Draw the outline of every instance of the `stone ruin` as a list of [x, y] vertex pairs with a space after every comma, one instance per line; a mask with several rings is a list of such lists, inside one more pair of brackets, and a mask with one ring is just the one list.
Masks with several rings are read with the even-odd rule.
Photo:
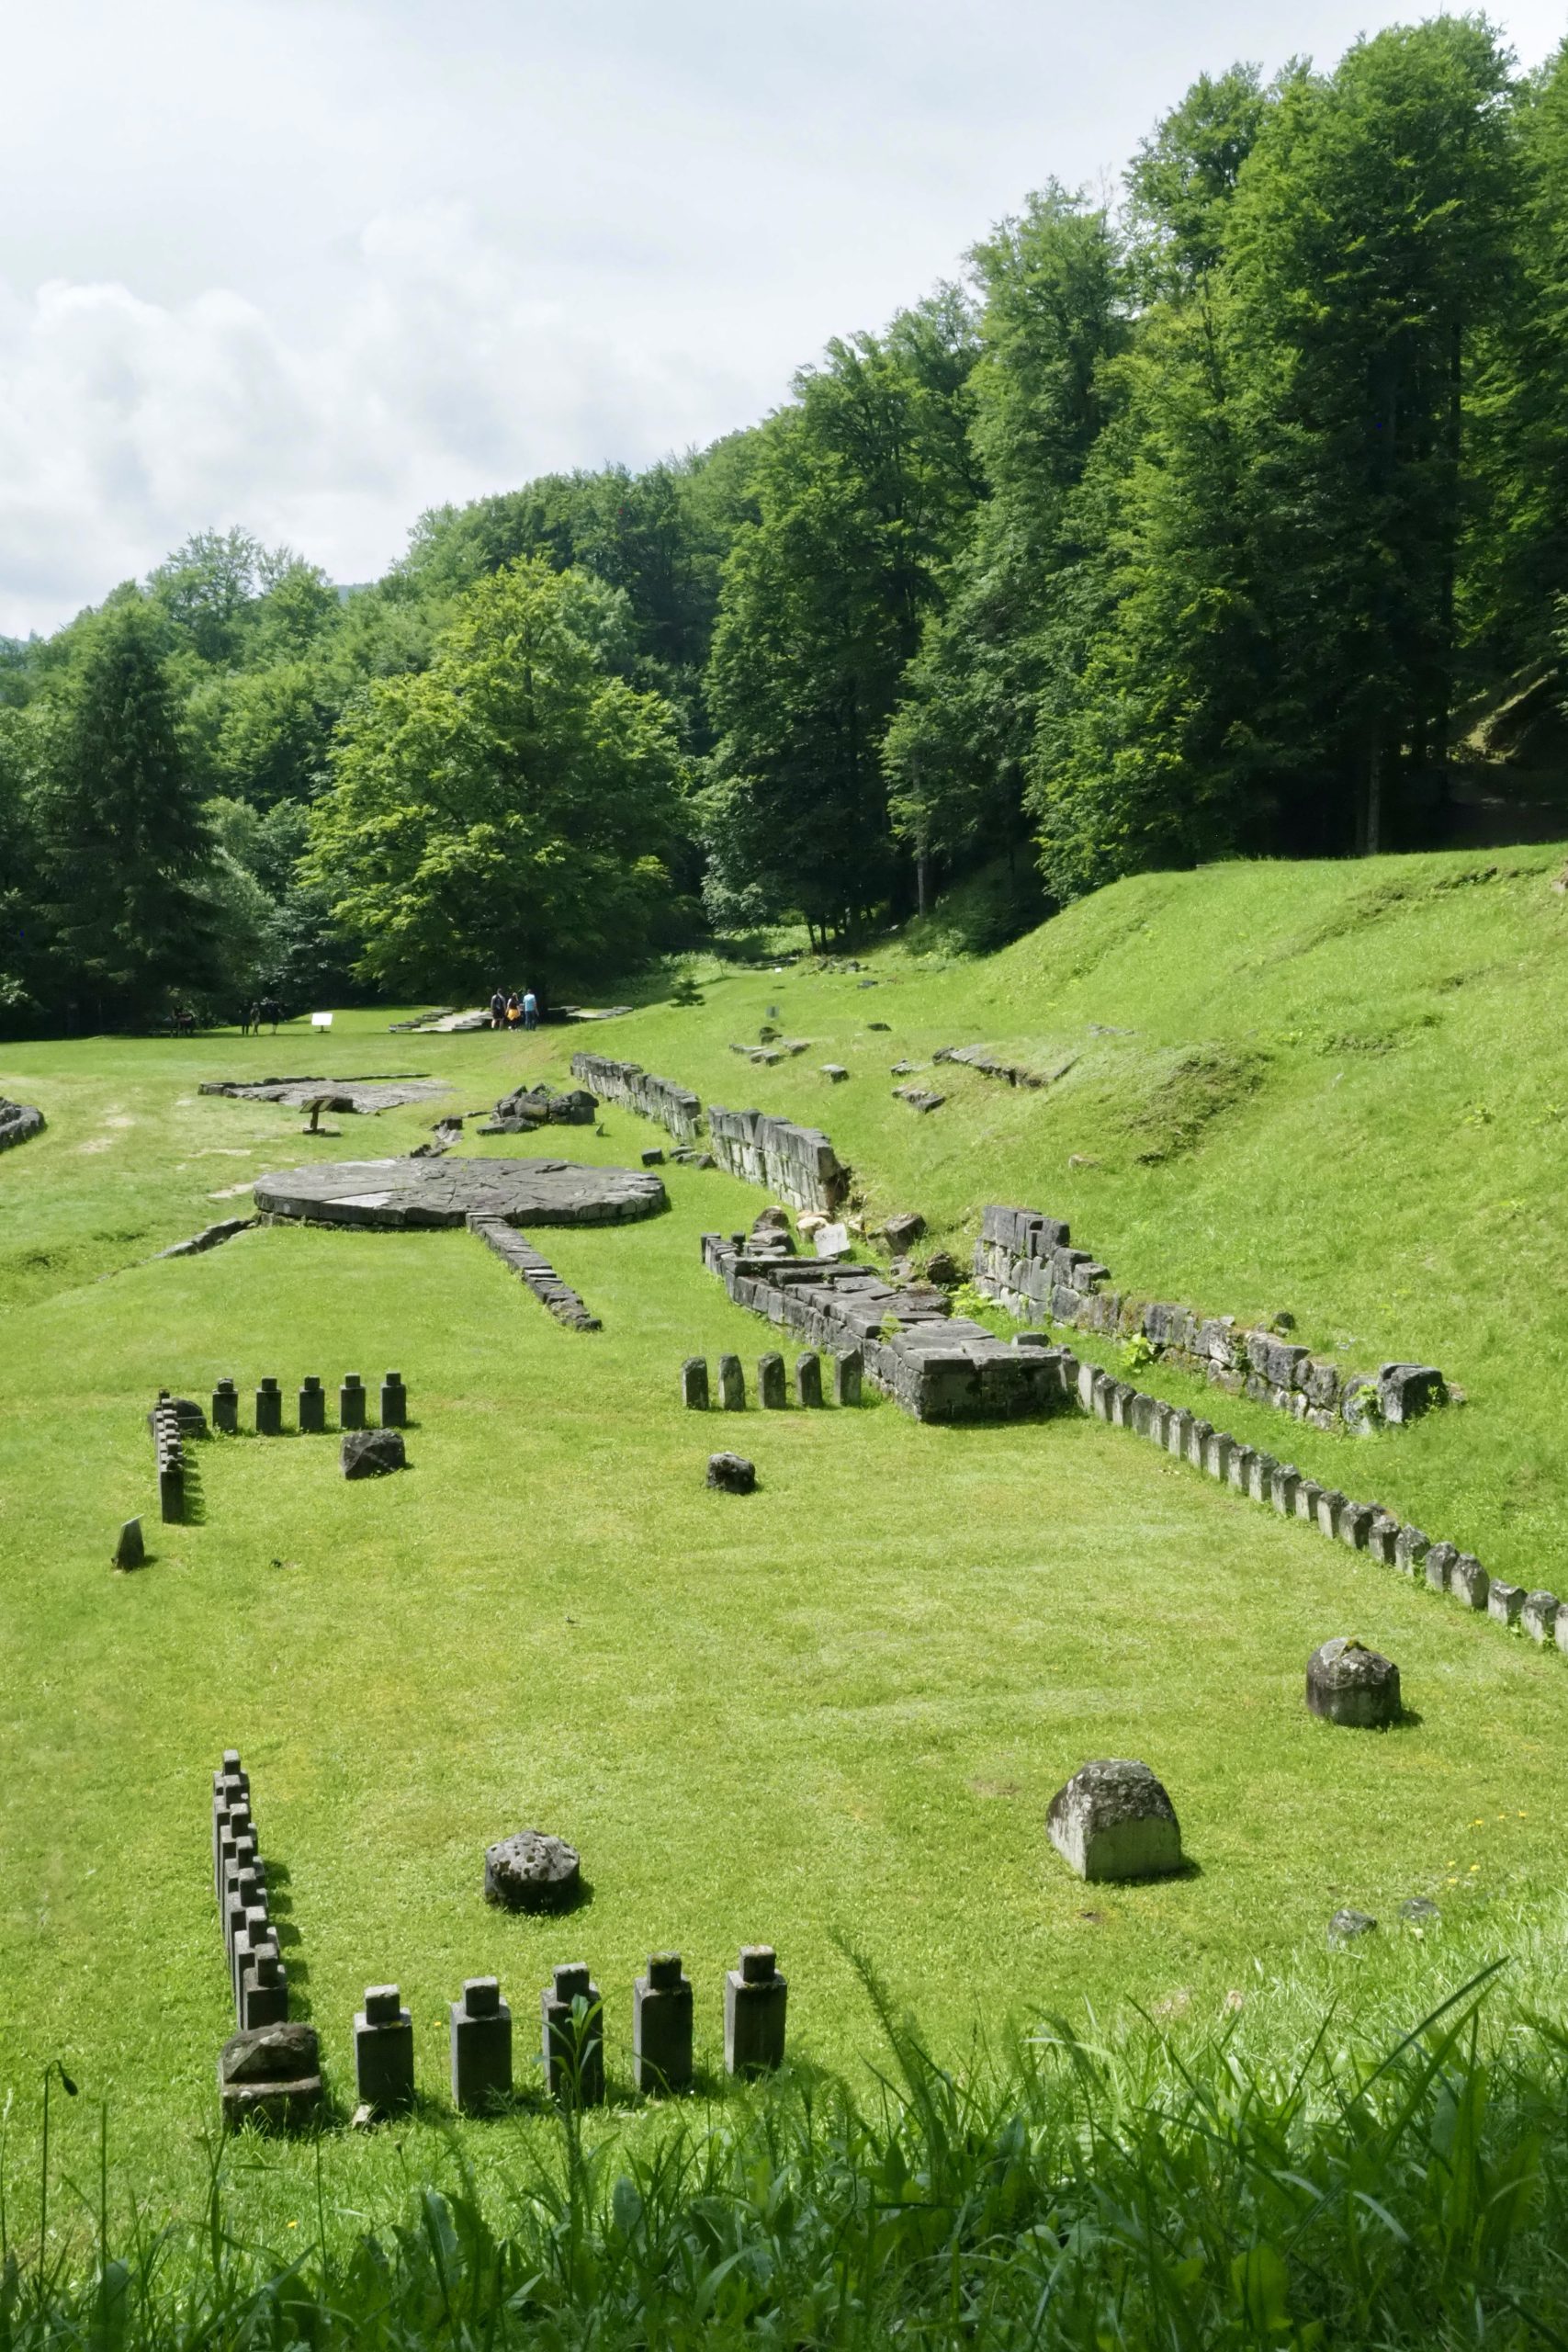
[[364, 1115], [429, 1100], [451, 1091], [448, 1081], [417, 1075], [392, 1074], [349, 1078], [311, 1077], [200, 1082], [197, 1091], [202, 1095], [276, 1103], [301, 1110], [318, 1105]]
[[589, 1052], [577, 1052], [571, 1056], [571, 1073], [603, 1100], [615, 1102], [658, 1123], [684, 1145], [693, 1142], [701, 1131], [703, 1107], [697, 1095], [673, 1081], [649, 1073], [635, 1063], [618, 1061]]
[[668, 1204], [662, 1181], [651, 1171], [567, 1163], [558, 1160], [478, 1158], [445, 1162], [403, 1158], [321, 1164], [260, 1178], [254, 1188], [257, 1208], [270, 1216], [294, 1221], [394, 1229], [422, 1229], [462, 1226], [473, 1219], [492, 1219], [513, 1225], [592, 1225], [625, 1221], [656, 1214]]
[[0, 1096], [0, 1152], [17, 1146], [44, 1130], [46, 1124], [44, 1115], [40, 1109]]
[[1294, 1419], [1324, 1430], [1404, 1423], [1449, 1396], [1443, 1375], [1435, 1367], [1403, 1362], [1385, 1363], [1376, 1373], [1347, 1374], [1269, 1329], [1237, 1329], [1233, 1317], [1203, 1317], [1196, 1309], [1138, 1299], [1110, 1289], [1111, 1272], [1088, 1250], [1072, 1247], [1068, 1224], [1041, 1212], [996, 1204], [987, 1207], [973, 1261], [976, 1286], [1025, 1323], [1053, 1321], [1107, 1335], [1144, 1335], [1162, 1359], [1201, 1373], [1221, 1387], [1290, 1413]]
[[603, 1328], [601, 1319], [590, 1310], [579, 1294], [559, 1276], [548, 1261], [521, 1232], [499, 1218], [470, 1215], [467, 1221], [468, 1228], [526, 1285], [536, 1299], [565, 1327], [581, 1331], [597, 1331]]
[[1402, 1712], [1400, 1675], [1393, 1662], [1351, 1637], [1337, 1637], [1322, 1645], [1309, 1659], [1306, 1673], [1305, 1702], [1312, 1713], [1336, 1724], [1364, 1728], [1383, 1728], [1398, 1722]]
[[212, 1779], [212, 1854], [214, 1883], [238, 2028], [219, 2054], [218, 2074], [222, 2121], [230, 2131], [253, 2119], [282, 2127], [307, 2125], [317, 2120], [322, 2094], [318, 2038], [312, 2026], [288, 2020], [288, 1977], [269, 1909], [266, 1866], [259, 1850], [248, 1778], [237, 1750], [230, 1749]]
[[1010, 1086], [1040, 1091], [1045, 1090], [1066, 1073], [1071, 1062], [1048, 1074], [1042, 1074], [994, 1056], [982, 1045], [937, 1048], [931, 1057], [934, 1062], [946, 1062], [969, 1068], [984, 1075], [1000, 1080]]
[[1179, 1826], [1169, 1795], [1147, 1765], [1133, 1759], [1100, 1759], [1086, 1763], [1053, 1798], [1047, 1813], [1047, 1831], [1051, 1841], [1079, 1877], [1091, 1882], [1124, 1882], [1173, 1874], [1184, 1868]]
[[851, 1171], [840, 1162], [829, 1139], [821, 1132], [753, 1110], [736, 1113], [711, 1104], [708, 1111], [709, 1142], [718, 1164], [734, 1176], [764, 1187], [795, 1208], [832, 1216], [848, 1194]]
[[163, 1389], [148, 1419], [154, 1445], [159, 1487], [160, 1514], [164, 1523], [180, 1523], [185, 1520], [187, 1499], [187, 1463], [184, 1445], [186, 1436], [206, 1436], [208, 1424], [200, 1408], [191, 1400], [174, 1397]]
[[598, 1098], [582, 1089], [558, 1091], [541, 1081], [531, 1087], [520, 1088], [497, 1102], [493, 1116], [477, 1130], [483, 1135], [530, 1133], [547, 1125], [594, 1125], [598, 1114]]

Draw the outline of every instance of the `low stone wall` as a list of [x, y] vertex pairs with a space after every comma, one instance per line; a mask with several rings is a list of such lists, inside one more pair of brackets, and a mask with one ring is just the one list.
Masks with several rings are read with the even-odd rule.
[[43, 1113], [36, 1107], [0, 1097], [0, 1152], [29, 1139], [44, 1129], [46, 1124]]
[[1437, 1368], [1414, 1363], [1386, 1362], [1374, 1372], [1346, 1373], [1271, 1330], [1237, 1329], [1234, 1316], [1206, 1317], [1186, 1306], [1143, 1300], [1111, 1289], [1110, 1270], [1087, 1250], [1072, 1247], [1068, 1224], [1031, 1209], [994, 1205], [987, 1207], [973, 1264], [976, 1287], [1022, 1320], [1038, 1325], [1050, 1320], [1104, 1334], [1145, 1337], [1161, 1358], [1199, 1373], [1227, 1390], [1284, 1411], [1314, 1428], [1369, 1430], [1380, 1424], [1401, 1424], [1448, 1398], [1447, 1384]]
[[795, 1259], [764, 1246], [752, 1247], [758, 1237], [708, 1235], [702, 1238], [704, 1263], [723, 1281], [731, 1298], [827, 1352], [860, 1351], [866, 1378], [919, 1420], [939, 1421], [1016, 1418], [1066, 1409], [1072, 1400], [1065, 1383], [1064, 1366], [1072, 1361], [1065, 1349], [1010, 1346], [972, 1320], [953, 1316], [944, 1294], [923, 1286], [896, 1287], [867, 1267]]
[[518, 1230], [498, 1219], [470, 1215], [467, 1226], [516, 1274], [556, 1318], [570, 1329], [586, 1331], [602, 1329], [602, 1321], [588, 1309], [580, 1295], [558, 1275], [549, 1262]]
[[639, 1066], [583, 1051], [572, 1054], [571, 1073], [601, 1099], [615, 1102], [657, 1122], [683, 1143], [692, 1141], [701, 1129], [702, 1108], [698, 1095], [671, 1080], [648, 1072]]
[[712, 1104], [708, 1111], [709, 1142], [717, 1162], [733, 1175], [768, 1189], [776, 1198], [795, 1208], [831, 1216], [840, 1207], [849, 1189], [850, 1170], [839, 1161], [829, 1139], [819, 1131], [753, 1110], [734, 1113]]

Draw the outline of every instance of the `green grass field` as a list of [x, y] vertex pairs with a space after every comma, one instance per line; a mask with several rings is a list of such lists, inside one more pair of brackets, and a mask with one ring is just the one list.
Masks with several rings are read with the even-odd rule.
[[[965, 1249], [987, 1198], [1065, 1213], [1128, 1287], [1250, 1315], [1290, 1306], [1312, 1344], [1431, 1357], [1469, 1391], [1466, 1406], [1368, 1442], [1315, 1435], [1171, 1374], [1139, 1375], [1325, 1479], [1389, 1503], [1521, 1582], [1567, 1587], [1562, 1309], [1567, 902], [1548, 888], [1562, 851], [1349, 866], [1238, 866], [1120, 885], [986, 962], [888, 947], [859, 974], [698, 968], [705, 1001], [532, 1038], [388, 1036], [389, 1012], [339, 1014], [333, 1034], [0, 1046], [0, 1091], [42, 1105], [49, 1132], [0, 1161], [0, 2073], [28, 2102], [51, 2055], [113, 2110], [117, 2150], [139, 2177], [195, 2194], [230, 2005], [208, 1869], [208, 1772], [224, 1745], [243, 1748], [288, 1928], [290, 1977], [346, 2093], [349, 2019], [366, 1984], [395, 1978], [413, 2010], [434, 2133], [445, 2075], [445, 2005], [469, 1973], [500, 1973], [527, 2050], [552, 1962], [587, 1958], [605, 1996], [612, 2072], [624, 2075], [632, 1977], [653, 1947], [684, 1951], [711, 2065], [723, 1972], [743, 1939], [778, 1945], [801, 2060], [855, 2072], [872, 2043], [865, 2002], [839, 1938], [870, 1957], [943, 2051], [1043, 2012], [1204, 2018], [1326, 1990], [1439, 1992], [1554, 1891], [1568, 1667], [1096, 1423], [922, 1430], [889, 1406], [746, 1419], [762, 1490], [745, 1501], [706, 1491], [705, 1456], [736, 1428], [680, 1410], [679, 1360], [772, 1343], [700, 1268], [698, 1235], [750, 1222], [763, 1196], [716, 1172], [668, 1168], [671, 1213], [641, 1227], [538, 1237], [606, 1326], [597, 1336], [563, 1332], [471, 1238], [257, 1229], [207, 1258], [150, 1263], [265, 1169], [409, 1149], [443, 1104], [341, 1121], [342, 1139], [300, 1142], [298, 1113], [196, 1095], [209, 1076], [417, 1070], [446, 1077], [467, 1112], [536, 1072], [559, 1078], [576, 1044], [639, 1060], [716, 1100], [820, 1121], [855, 1168], [871, 1215], [912, 1205]], [[202, 1448], [199, 1522], [160, 1529], [144, 1413], [161, 1384], [204, 1398], [217, 1377], [378, 1375], [395, 1364], [410, 1383], [410, 1473], [377, 1486], [344, 1485], [333, 1438], [216, 1441]], [[1144, 1756], [1176, 1800], [1194, 1873], [1149, 1888], [1085, 1889], [1045, 1843], [1047, 1800], [1087, 1756]], [[1334, 1733], [1305, 1716], [1301, 1677], [1311, 1647], [1343, 1631], [1394, 1656], [1416, 1721], [1383, 1737]], [[502, 1918], [479, 1899], [483, 1844], [529, 1824], [580, 1845], [592, 1900], [565, 1923]], [[891, 1100], [890, 1062], [981, 1039], [1066, 1078], [1036, 1095], [942, 1066], [946, 1106], [926, 1120]], [[657, 1131], [615, 1109], [558, 1149], [630, 1164]], [[338, 2153], [344, 2197], [404, 2178], [400, 2133]], [[811, 1052], [769, 1070], [730, 1056], [773, 1007]], [[1323, 1928], [1341, 1903], [1385, 1919], [1379, 1950], [1329, 1960]], [[108, 1573], [115, 1530], [141, 1510], [156, 1556], [134, 1577]], [[1393, 1926], [1409, 1895], [1435, 1895], [1446, 1927], [1418, 1947]], [[277, 2198], [310, 2199], [308, 2157], [267, 2156]], [[484, 2161], [522, 2123], [464, 2127]]]

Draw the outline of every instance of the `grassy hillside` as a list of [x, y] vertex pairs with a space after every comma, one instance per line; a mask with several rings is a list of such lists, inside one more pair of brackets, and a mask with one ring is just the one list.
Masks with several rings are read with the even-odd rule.
[[[705, 1003], [532, 1038], [388, 1036], [387, 1014], [342, 1016], [330, 1040], [86, 1041], [3, 1049], [0, 1090], [43, 1105], [50, 1132], [0, 1161], [0, 1488], [6, 1532], [0, 1577], [0, 2048], [24, 2093], [53, 2053], [111, 2108], [127, 2160], [196, 2194], [226, 1991], [206, 1864], [206, 1771], [225, 1743], [247, 1752], [265, 1848], [285, 1868], [293, 1981], [344, 2089], [349, 2016], [366, 1983], [396, 1977], [415, 2008], [423, 2085], [440, 2090], [445, 2002], [468, 1973], [495, 1968], [516, 2005], [521, 2061], [548, 1964], [587, 1957], [609, 1998], [613, 2071], [624, 2067], [631, 1976], [650, 1947], [685, 1950], [712, 2059], [720, 1973], [742, 1939], [777, 1941], [803, 2060], [854, 2067], [870, 2028], [838, 1930], [868, 1953], [943, 2048], [1047, 2009], [1113, 2018], [1126, 2002], [1210, 2021], [1239, 1999], [1294, 2018], [1334, 1987], [1435, 1998], [1553, 1886], [1568, 1668], [1096, 1424], [922, 1430], [888, 1407], [746, 1420], [763, 1490], [734, 1504], [701, 1484], [715, 1430], [678, 1409], [679, 1358], [767, 1342], [698, 1265], [698, 1233], [747, 1221], [761, 1196], [719, 1173], [671, 1168], [670, 1216], [639, 1228], [547, 1237], [550, 1255], [605, 1320], [595, 1336], [565, 1333], [469, 1238], [259, 1230], [206, 1259], [150, 1262], [266, 1167], [411, 1148], [442, 1105], [402, 1111], [305, 1144], [297, 1114], [196, 1094], [198, 1077], [298, 1071], [434, 1070], [469, 1110], [587, 1042], [694, 1083], [707, 1097], [821, 1120], [856, 1168], [871, 1212], [915, 1204], [957, 1242], [993, 1196], [1063, 1212], [1131, 1286], [1249, 1314], [1290, 1306], [1311, 1342], [1431, 1355], [1470, 1391], [1465, 1408], [1368, 1442], [1299, 1434], [1303, 1467], [1405, 1510], [1523, 1579], [1564, 1587], [1559, 1231], [1564, 901], [1549, 888], [1562, 853], [1527, 853], [1492, 869], [1442, 857], [1350, 867], [1238, 867], [1120, 886], [985, 963], [886, 949], [862, 972], [704, 972]], [[132, 1579], [107, 1572], [118, 1521], [153, 1503], [144, 1412], [153, 1390], [400, 1365], [412, 1388], [413, 1471], [379, 1487], [344, 1487], [331, 1439], [204, 1448], [200, 1522], [153, 1533], [154, 1565]], [[1145, 1754], [1176, 1795], [1196, 1874], [1154, 1888], [1085, 1890], [1047, 1852], [1042, 1817], [1055, 1787], [1091, 1753]], [[1397, 1657], [1417, 1720], [1385, 1739], [1336, 1735], [1304, 1716], [1300, 1677], [1310, 1648], [1351, 1631]], [[564, 1926], [498, 1919], [478, 1898], [482, 1843], [532, 1822], [581, 1845], [593, 1900]], [[981, 1039], [1063, 1078], [1034, 1094], [942, 1065], [943, 1110], [921, 1119], [891, 1099], [890, 1062]], [[1330, 1961], [1323, 1922], [1343, 1902], [1393, 1918], [1409, 1894], [1438, 1897], [1443, 1933]], [[402, 2156], [389, 2137], [333, 2157], [345, 2212], [434, 2150], [438, 2102]], [[560, 1148], [626, 1162], [655, 1134], [615, 1111]], [[765, 1070], [735, 1058], [772, 1007], [811, 1052]], [[277, 2213], [310, 2211], [310, 2166], [283, 2154], [265, 2175]], [[1224, 1419], [1280, 1451], [1280, 1417], [1226, 1400]], [[461, 2137], [488, 2161], [527, 2120]], [[65, 2124], [88, 2164], [86, 2100]]]

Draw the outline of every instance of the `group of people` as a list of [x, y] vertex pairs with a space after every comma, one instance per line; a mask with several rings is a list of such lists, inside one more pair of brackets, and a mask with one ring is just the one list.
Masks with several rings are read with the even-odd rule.
[[275, 997], [263, 1001], [248, 1002], [241, 1007], [240, 1023], [242, 1035], [259, 1034], [264, 1023], [268, 1023], [274, 1035], [283, 1016], [283, 1009]]
[[538, 1007], [535, 993], [530, 989], [507, 993], [497, 988], [489, 1002], [491, 1030], [535, 1029], [538, 1023]]

